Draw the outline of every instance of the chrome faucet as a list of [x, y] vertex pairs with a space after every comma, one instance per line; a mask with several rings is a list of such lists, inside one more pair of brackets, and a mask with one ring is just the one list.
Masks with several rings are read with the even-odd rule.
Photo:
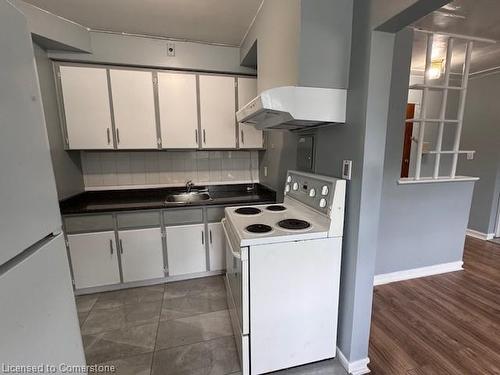
[[186, 189], [186, 192], [189, 193], [190, 193], [192, 188], [194, 187], [194, 182], [193, 184], [192, 180], [188, 180], [185, 185]]

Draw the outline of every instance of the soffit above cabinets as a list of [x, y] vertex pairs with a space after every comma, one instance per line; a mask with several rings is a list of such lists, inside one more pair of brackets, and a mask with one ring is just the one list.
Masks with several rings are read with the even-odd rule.
[[151, 1], [129, 0], [25, 0], [26, 2], [57, 15], [95, 30], [103, 30], [122, 33], [138, 34], [212, 43], [226, 44], [238, 47], [260, 6], [262, 0], [247, 0], [243, 1], [225, 0], [155, 0]]

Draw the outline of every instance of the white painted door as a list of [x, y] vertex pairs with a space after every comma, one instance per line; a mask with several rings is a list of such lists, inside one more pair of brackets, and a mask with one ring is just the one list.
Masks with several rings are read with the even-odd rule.
[[117, 249], [114, 232], [112, 231], [102, 232], [68, 235], [72, 268], [76, 289], [86, 288], [119, 283], [120, 279], [118, 262]]
[[210, 266], [210, 271], [223, 270], [225, 269], [225, 241], [223, 229], [221, 223], [208, 223], [209, 252]]
[[192, 74], [166, 73], [159, 72], [158, 77], [159, 110], [161, 130], [162, 148], [167, 148], [172, 149], [179, 148], [183, 149], [198, 148], [198, 107], [196, 75]]
[[200, 103], [200, 118], [202, 134], [202, 147], [207, 149], [232, 148], [236, 148], [236, 129], [235, 106], [235, 81], [234, 77], [219, 76], [199, 75], [199, 81]]
[[70, 149], [113, 149], [111, 113], [108, 86], [108, 82], [106, 69], [102, 68], [81, 67], [73, 66], [60, 66], [60, 76], [65, 119], [69, 146]]
[[[239, 123], [239, 148], [263, 148], [263, 135], [261, 130], [256, 129], [253, 125], [243, 124]], [[254, 78], [246, 78], [238, 77], [238, 109], [240, 109], [247, 104], [257, 96], [257, 80]]]
[[164, 277], [163, 253], [161, 232], [161, 228], [146, 228], [148, 229], [126, 230], [120, 230], [119, 234], [121, 257], [123, 281], [126, 282], [145, 280]]
[[140, 149], [157, 148], [157, 135], [153, 83], [152, 72], [133, 70], [125, 70], [111, 69], [110, 71], [112, 98], [117, 144], [117, 148], [122, 149]]
[[174, 226], [166, 228], [167, 251], [169, 274], [171, 276], [202, 272], [207, 271], [206, 263], [205, 236], [203, 224], [196, 224], [197, 225]]

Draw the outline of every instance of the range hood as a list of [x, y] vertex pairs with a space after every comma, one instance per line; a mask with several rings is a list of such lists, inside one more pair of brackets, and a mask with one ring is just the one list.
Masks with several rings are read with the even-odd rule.
[[239, 123], [250, 124], [261, 130], [274, 129], [282, 129], [295, 130], [328, 125], [336, 123], [345, 123], [347, 90], [338, 89], [292, 86], [285, 86], [270, 89], [263, 92], [237, 112], [236, 116]]

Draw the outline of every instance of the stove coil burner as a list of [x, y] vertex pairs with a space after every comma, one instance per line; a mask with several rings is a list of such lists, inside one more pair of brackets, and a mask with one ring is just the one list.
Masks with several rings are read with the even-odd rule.
[[242, 215], [255, 215], [261, 213], [261, 210], [257, 208], [253, 207], [242, 207], [235, 210], [235, 213]]
[[286, 219], [278, 222], [278, 226], [285, 229], [292, 230], [303, 230], [308, 228], [312, 225], [308, 222], [303, 220], [297, 219]]
[[286, 209], [286, 207], [282, 205], [271, 205], [266, 207], [266, 210], [276, 212], [285, 211]]
[[272, 231], [272, 227], [268, 226], [270, 225], [260, 224], [251, 224], [245, 228], [246, 230], [247, 231], [251, 233], [267, 233]]

